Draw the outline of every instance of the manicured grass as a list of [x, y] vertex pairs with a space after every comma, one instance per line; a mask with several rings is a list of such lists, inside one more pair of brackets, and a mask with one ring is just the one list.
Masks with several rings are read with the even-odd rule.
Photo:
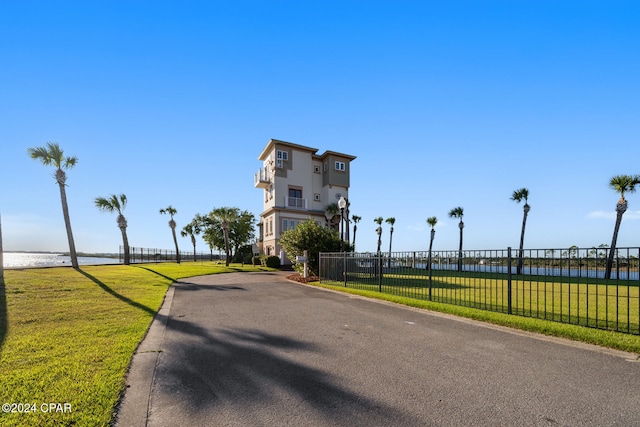
[[611, 331], [595, 329], [576, 325], [559, 323], [555, 321], [511, 315], [445, 303], [430, 301], [411, 296], [387, 293], [388, 289], [383, 288], [385, 292], [377, 292], [377, 286], [367, 285], [365, 289], [362, 285], [358, 288], [346, 287], [336, 282], [332, 283], [325, 283], [313, 282], [309, 284], [343, 292], [388, 301], [413, 307], [435, 311], [509, 327], [526, 331], [565, 338], [619, 350], [640, 354], [640, 336]]
[[[640, 291], [637, 282], [618, 282], [614, 280], [606, 282], [601, 279], [573, 278], [548, 276], [514, 276], [512, 280], [511, 312], [518, 315], [634, 334], [640, 334]], [[428, 276], [425, 270], [402, 269], [398, 272], [385, 272], [383, 279], [360, 273], [347, 273], [347, 286], [354, 289], [378, 291], [411, 298], [427, 300], [504, 313], [508, 312], [508, 283], [506, 274], [488, 274], [468, 272], [461, 273], [449, 271], [433, 271], [430, 290]], [[328, 284], [340, 284], [329, 280]]]
[[[0, 412], [0, 426], [108, 426], [125, 385], [126, 371], [136, 347], [143, 338], [171, 283], [179, 278], [235, 271], [256, 271], [268, 269], [234, 265], [229, 268], [209, 262], [184, 262], [180, 264], [167, 263], [132, 266], [83, 266], [79, 272], [69, 267], [15, 270], [5, 270], [5, 288], [0, 288], [0, 404], [21, 404], [13, 408], [28, 413], [12, 413]], [[50, 412], [49, 403], [62, 404], [52, 409], [64, 412]]]

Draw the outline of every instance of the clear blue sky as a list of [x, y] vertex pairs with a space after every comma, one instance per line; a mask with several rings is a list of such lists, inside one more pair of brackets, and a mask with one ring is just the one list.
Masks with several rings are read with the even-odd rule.
[[[253, 174], [263, 165], [256, 159], [270, 138], [354, 155], [350, 195], [353, 213], [362, 216], [356, 241], [359, 250], [376, 250], [375, 216], [395, 217], [394, 250], [425, 250], [429, 242], [427, 216], [439, 217], [434, 249], [457, 249], [458, 223], [446, 215], [452, 207], [464, 207], [465, 249], [492, 249], [518, 246], [523, 207], [509, 199], [514, 189], [528, 187], [531, 207], [524, 246], [531, 248], [589, 247], [611, 242], [617, 196], [607, 185], [611, 175], [640, 173], [640, 4], [636, 1], [322, 1], [12, 1], [0, 0], [0, 149], [2, 190], [0, 204], [5, 250], [68, 250], [57, 188], [50, 169], [29, 158], [26, 149], [53, 141], [80, 161], [68, 174], [68, 197], [77, 250], [87, 252], [116, 252], [121, 241], [115, 215], [97, 211], [93, 199], [115, 193], [126, 193], [129, 242], [134, 246], [172, 249], [168, 218], [157, 211], [173, 204], [179, 228], [214, 207], [235, 206], [260, 215], [263, 192], [253, 187]], [[628, 195], [629, 207], [621, 228], [618, 246], [640, 246], [640, 193]], [[388, 248], [388, 228], [386, 224], [382, 248]], [[180, 247], [190, 251], [190, 241], [181, 238]]]

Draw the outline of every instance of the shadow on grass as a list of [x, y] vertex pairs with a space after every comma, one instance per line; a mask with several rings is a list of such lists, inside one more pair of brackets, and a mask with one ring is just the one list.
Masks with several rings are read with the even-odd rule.
[[95, 283], [106, 292], [111, 295], [120, 300], [132, 306], [140, 309], [154, 316], [156, 315], [156, 311], [125, 296], [120, 294], [112, 289], [107, 285], [95, 277], [88, 273], [78, 268], [77, 271]]
[[147, 267], [138, 266], [136, 265], [135, 267], [143, 269], [153, 273], [173, 282], [177, 280], [178, 279], [174, 278], [167, 276], [152, 269]]

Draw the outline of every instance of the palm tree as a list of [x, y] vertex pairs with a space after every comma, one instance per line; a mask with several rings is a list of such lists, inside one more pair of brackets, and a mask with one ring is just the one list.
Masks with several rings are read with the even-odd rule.
[[176, 259], [177, 263], [180, 263], [180, 254], [175, 230], [176, 228], [176, 223], [173, 218], [177, 213], [177, 210], [170, 205], [167, 208], [158, 210], [160, 214], [166, 214], [170, 215], [170, 220], [168, 223], [172, 231], [172, 235], [176, 251]]
[[221, 222], [223, 230], [225, 245], [225, 250], [226, 256], [225, 265], [229, 267], [230, 257], [229, 228], [233, 222], [237, 220], [238, 214], [237, 209], [225, 207], [217, 208], [212, 211], [211, 215], [216, 218]]
[[611, 178], [609, 184], [610, 188], [619, 193], [621, 197], [616, 205], [616, 220], [609, 254], [606, 265], [605, 276], [606, 280], [610, 279], [613, 262], [614, 254], [616, 247], [617, 240], [619, 229], [623, 215], [626, 211], [628, 207], [628, 203], [624, 197], [625, 193], [631, 193], [635, 192], [635, 186], [640, 184], [640, 175], [633, 176], [625, 175], [618, 175]]
[[380, 254], [381, 246], [381, 242], [382, 228], [381, 226], [384, 219], [382, 217], [378, 217], [374, 219], [374, 222], [379, 225], [376, 229], [376, 232], [378, 236], [377, 251], [378, 254]]
[[96, 207], [100, 210], [110, 212], [110, 213], [117, 212], [118, 215], [117, 220], [117, 224], [121, 231], [123, 241], [124, 253], [124, 265], [130, 265], [130, 249], [126, 231], [127, 225], [127, 221], [122, 212], [125, 208], [127, 203], [127, 198], [125, 194], [121, 194], [117, 196], [113, 194], [107, 198], [102, 197], [98, 197], [94, 200]]
[[530, 206], [528, 203], [528, 197], [529, 193], [527, 188], [522, 188], [513, 192], [511, 200], [516, 201], [518, 203], [524, 200], [524, 204], [523, 209], [524, 210], [522, 226], [519, 249], [519, 254], [517, 266], [517, 275], [522, 274], [524, 252], [523, 251], [524, 242], [524, 238], [527, 216], [530, 210]]
[[463, 232], [464, 224], [462, 219], [463, 217], [464, 211], [462, 207], [458, 206], [458, 207], [451, 209], [448, 214], [450, 218], [459, 218], [459, 225], [460, 237], [459, 242], [458, 265], [458, 271], [462, 271], [462, 260], [463, 256], [462, 252], [463, 244]]
[[430, 242], [428, 256], [428, 268], [430, 271], [432, 264], [432, 248], [433, 242], [435, 235], [435, 226], [437, 223], [437, 217], [433, 216], [434, 217], [429, 217], [426, 221], [431, 227], [430, 238]]
[[361, 217], [356, 215], [353, 215], [352, 218], [353, 224], [354, 222], [353, 231], [353, 244], [352, 246], [354, 253], [355, 251], [356, 236], [357, 226], [358, 223], [361, 219]]
[[327, 225], [335, 229], [339, 232], [339, 222], [336, 218], [340, 216], [340, 210], [337, 203], [331, 203], [325, 207], [325, 216], [327, 219]]
[[385, 220], [386, 223], [390, 224], [390, 234], [389, 251], [388, 268], [391, 268], [392, 245], [392, 237], [394, 230], [394, 225], [396, 220], [394, 217], [390, 217]]
[[200, 226], [200, 222], [196, 219], [194, 219], [188, 224], [184, 226], [180, 233], [182, 237], [190, 236], [191, 241], [193, 246], [194, 254], [194, 261], [198, 260], [197, 259], [196, 244], [196, 235], [200, 234], [201, 230]]
[[66, 187], [66, 175], [65, 170], [73, 168], [78, 160], [76, 157], [64, 157], [64, 152], [57, 143], [48, 142], [46, 147], [34, 147], [27, 149], [32, 159], [40, 160], [43, 165], [48, 166], [53, 165], [56, 169], [54, 177], [60, 189], [63, 214], [67, 233], [71, 261], [73, 268], [78, 269], [78, 261], [71, 226], [65, 187]]

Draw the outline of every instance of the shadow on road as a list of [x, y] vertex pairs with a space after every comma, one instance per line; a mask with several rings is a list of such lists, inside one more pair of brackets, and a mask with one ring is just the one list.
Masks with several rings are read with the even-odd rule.
[[[263, 425], [266, 420], [258, 413], [265, 408], [271, 408], [272, 421], [276, 420], [285, 424], [293, 420], [302, 421], [308, 413], [325, 425], [423, 425], [420, 421], [384, 403], [350, 391], [343, 382], [329, 371], [306, 365], [291, 358], [291, 354], [307, 353], [309, 358], [316, 357], [323, 351], [315, 344], [265, 332], [257, 329], [244, 329], [240, 328], [208, 330], [183, 319], [169, 318], [167, 327], [192, 336], [164, 349], [163, 357], [171, 357], [174, 363], [163, 363], [156, 372], [157, 386], [161, 392], [155, 396], [158, 400], [155, 404], [161, 411], [171, 405], [204, 414], [231, 414], [233, 420], [216, 419], [220, 424], [239, 422], [248, 425]], [[313, 423], [308, 418], [307, 425], [318, 425]]]

